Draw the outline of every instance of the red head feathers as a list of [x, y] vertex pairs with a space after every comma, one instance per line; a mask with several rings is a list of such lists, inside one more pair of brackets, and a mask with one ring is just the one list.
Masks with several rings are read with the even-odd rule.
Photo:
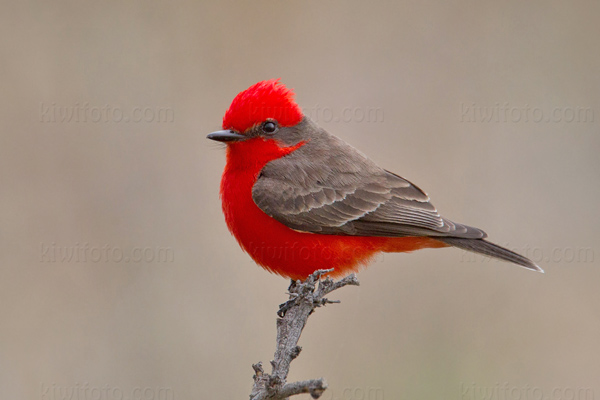
[[293, 99], [294, 94], [292, 90], [286, 88], [283, 84], [279, 83], [279, 79], [274, 79], [256, 83], [238, 94], [232, 102], [223, 119], [223, 129], [232, 129], [242, 133], [251, 127], [268, 119], [273, 119], [277, 121], [280, 126], [292, 126], [297, 124], [302, 118], [302, 113], [300, 108]]

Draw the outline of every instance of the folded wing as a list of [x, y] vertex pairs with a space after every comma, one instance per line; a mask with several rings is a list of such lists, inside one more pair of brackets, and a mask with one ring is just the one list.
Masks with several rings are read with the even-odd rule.
[[301, 160], [293, 160], [292, 155], [269, 163], [263, 170], [253, 188], [253, 198], [258, 207], [269, 215], [292, 229], [313, 233], [343, 235], [396, 237], [417, 236], [429, 236], [470, 238], [477, 239], [486, 237], [485, 233], [479, 229], [452, 222], [440, 216], [423, 191], [405, 179], [378, 167], [348, 145], [355, 153], [341, 160], [329, 157], [316, 168], [314, 162], [303, 167]]

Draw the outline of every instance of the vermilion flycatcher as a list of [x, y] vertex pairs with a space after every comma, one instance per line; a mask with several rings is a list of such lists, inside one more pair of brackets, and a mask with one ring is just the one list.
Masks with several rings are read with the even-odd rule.
[[223, 130], [209, 134], [207, 138], [227, 143], [226, 164], [222, 177], [220, 192], [223, 210], [228, 227], [243, 249], [260, 265], [272, 272], [294, 279], [303, 279], [318, 269], [334, 269], [331, 276], [341, 276], [357, 270], [380, 252], [406, 252], [420, 249], [452, 246], [508, 261], [532, 270], [544, 272], [529, 259], [485, 240], [487, 234], [480, 229], [456, 223], [441, 217], [424, 192], [406, 179], [381, 168], [353, 147], [325, 131], [304, 115], [293, 99], [293, 92], [274, 79], [254, 84], [236, 96], [223, 117]]

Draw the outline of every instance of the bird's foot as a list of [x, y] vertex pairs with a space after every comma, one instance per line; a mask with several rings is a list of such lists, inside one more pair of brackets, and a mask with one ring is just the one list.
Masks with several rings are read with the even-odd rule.
[[295, 305], [297, 304], [297, 300], [299, 296], [298, 294], [294, 292], [295, 286], [296, 288], [297, 282], [292, 279], [288, 288], [288, 295], [290, 296], [290, 300], [286, 301], [286, 302], [279, 305], [279, 309], [276, 314], [281, 318], [283, 318], [287, 312]]
[[295, 297], [279, 305], [279, 310], [278, 308], [277, 315], [281, 318], [283, 318], [287, 312], [288, 311], [294, 306], [297, 304], [297, 297]]

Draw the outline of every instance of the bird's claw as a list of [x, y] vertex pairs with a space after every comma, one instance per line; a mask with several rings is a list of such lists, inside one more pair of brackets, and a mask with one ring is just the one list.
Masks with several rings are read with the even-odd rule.
[[281, 318], [283, 318], [287, 312], [288, 311], [295, 305], [296, 305], [297, 299], [298, 296], [293, 296], [295, 297], [289, 300], [284, 303], [280, 304], [279, 309], [276, 314]]

